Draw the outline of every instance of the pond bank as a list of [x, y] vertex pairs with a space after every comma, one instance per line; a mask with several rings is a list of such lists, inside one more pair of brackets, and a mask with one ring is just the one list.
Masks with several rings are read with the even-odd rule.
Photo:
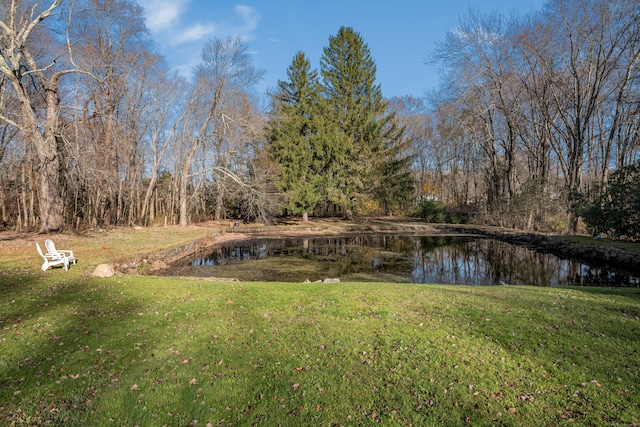
[[206, 249], [215, 247], [222, 244], [234, 241], [243, 241], [265, 236], [274, 237], [329, 236], [333, 235], [358, 234], [445, 234], [450, 232], [439, 228], [416, 219], [409, 218], [395, 219], [381, 219], [373, 218], [354, 221], [348, 221], [337, 219], [316, 220], [305, 223], [295, 220], [289, 220], [276, 225], [246, 224], [232, 222], [221, 224], [204, 223], [200, 225], [204, 230], [211, 229], [207, 235], [192, 242], [131, 260], [114, 264], [115, 270], [123, 274], [134, 274], [152, 275], [166, 268], [179, 260], [196, 255]]
[[248, 224], [227, 223], [215, 226], [208, 224], [201, 224], [203, 229], [211, 229], [211, 233], [192, 242], [127, 262], [120, 263], [114, 266], [119, 273], [151, 275], [166, 268], [176, 261], [195, 255], [205, 250], [227, 242], [248, 240], [263, 236], [299, 237], [304, 236], [322, 236], [364, 233], [397, 234], [473, 234], [491, 237], [513, 244], [530, 247], [541, 251], [592, 264], [604, 265], [636, 274], [640, 269], [640, 250], [636, 244], [628, 244], [618, 247], [616, 242], [591, 239], [585, 237], [550, 235], [501, 228], [469, 225], [429, 224], [416, 219], [406, 218], [373, 218], [354, 221], [348, 221], [332, 219], [311, 221], [308, 223], [292, 220], [271, 226]]

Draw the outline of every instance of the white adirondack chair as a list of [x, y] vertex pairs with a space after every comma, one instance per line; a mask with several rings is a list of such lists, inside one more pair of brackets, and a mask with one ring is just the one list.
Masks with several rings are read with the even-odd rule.
[[53, 241], [49, 239], [48, 239], [46, 240], [45, 241], [45, 246], [49, 254], [58, 254], [62, 256], [67, 258], [68, 262], [73, 262], [73, 264], [76, 264], [76, 260], [74, 256], [73, 251], [69, 250], [57, 250]]
[[69, 262], [68, 258], [58, 253], [43, 253], [40, 246], [36, 241], [37, 252], [38, 250], [39, 255], [43, 258], [44, 262], [42, 266], [42, 270], [45, 271], [50, 267], [58, 265], [63, 265], [64, 269], [68, 271]]

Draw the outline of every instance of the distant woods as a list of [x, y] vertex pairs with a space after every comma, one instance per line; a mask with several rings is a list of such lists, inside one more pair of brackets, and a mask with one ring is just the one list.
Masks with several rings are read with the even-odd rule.
[[[0, 228], [46, 232], [102, 226], [180, 224], [228, 218], [267, 222], [280, 215], [340, 215], [420, 215], [430, 220], [467, 220], [516, 228], [573, 232], [580, 230], [584, 219], [589, 231], [635, 238], [628, 228], [619, 233], [602, 219], [613, 197], [640, 198], [637, 179], [621, 181], [619, 170], [628, 170], [638, 163], [640, 143], [640, 13], [635, 0], [548, 0], [543, 9], [524, 16], [483, 15], [471, 10], [442, 39], [427, 61], [442, 68], [441, 85], [431, 93], [388, 99], [376, 79], [375, 55], [354, 28], [342, 27], [328, 41], [319, 64], [310, 64], [304, 52], [297, 52], [287, 70], [287, 79], [271, 92], [267, 109], [255, 89], [262, 76], [243, 40], [235, 38], [209, 40], [203, 49], [200, 62], [187, 77], [169, 68], [153, 46], [138, 3], [129, 0], [27, 1], [7, 0], [0, 5]], [[624, 182], [626, 191], [614, 191]]]
[[589, 192], [602, 186], [613, 171], [638, 162], [640, 107], [639, 65], [640, 53], [640, 11], [636, 0], [549, 0], [542, 11], [525, 17], [483, 16], [473, 12], [462, 17], [458, 26], [449, 32], [432, 55], [432, 60], [444, 67], [444, 77], [441, 87], [431, 98], [434, 108], [430, 115], [435, 156], [423, 182], [427, 189], [437, 188], [436, 196], [459, 205], [473, 206], [478, 220], [498, 225], [575, 232], [578, 226], [578, 218], [569, 201], [571, 194]]

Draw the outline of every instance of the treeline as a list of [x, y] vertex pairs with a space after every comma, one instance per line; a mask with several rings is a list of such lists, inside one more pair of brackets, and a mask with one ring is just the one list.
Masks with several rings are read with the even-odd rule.
[[262, 76], [241, 39], [210, 40], [202, 50], [201, 61], [187, 78], [170, 69], [156, 52], [143, 21], [143, 10], [132, 0], [25, 1], [9, 0], [0, 5], [0, 213], [3, 227], [44, 232], [111, 225], [186, 224], [200, 220], [231, 218], [266, 221], [278, 215], [409, 215], [435, 211], [434, 218], [461, 218], [512, 227], [577, 231], [581, 214], [595, 225], [593, 203], [603, 199], [611, 173], [638, 162], [640, 116], [639, 111], [640, 10], [633, 0], [549, 0], [542, 10], [523, 16], [482, 15], [469, 11], [429, 57], [444, 70], [441, 87], [427, 96], [384, 99], [375, 78], [375, 62], [364, 40], [350, 27], [341, 28], [324, 49], [318, 73], [301, 51], [295, 55], [284, 80], [270, 96], [270, 111], [262, 111], [255, 86]]
[[266, 199], [261, 179], [252, 162], [262, 143], [263, 115], [258, 111], [254, 87], [263, 74], [255, 66], [245, 44], [240, 39], [210, 40], [203, 49], [200, 62], [186, 78], [169, 69], [161, 56], [156, 54], [143, 20], [143, 9], [131, 0], [25, 1], [11, 0], [0, 3], [0, 156], [1, 172], [0, 207], [3, 224], [22, 230], [57, 231], [65, 226], [79, 228], [113, 225], [186, 224], [199, 219], [224, 217], [225, 212], [252, 218], [265, 212], [254, 208]]
[[441, 89], [431, 97], [435, 111], [424, 119], [430, 124], [431, 138], [425, 141], [426, 151], [435, 155], [421, 163], [422, 186], [444, 200], [477, 208], [478, 218], [491, 223], [522, 228], [541, 228], [575, 232], [578, 227], [578, 213], [585, 211], [572, 209], [574, 195], [601, 191], [611, 172], [638, 162], [640, 138], [640, 109], [640, 11], [637, 0], [549, 0], [542, 10], [524, 17], [506, 17], [495, 14], [482, 16], [474, 12], [465, 15], [433, 53], [431, 60], [443, 66], [445, 72]]

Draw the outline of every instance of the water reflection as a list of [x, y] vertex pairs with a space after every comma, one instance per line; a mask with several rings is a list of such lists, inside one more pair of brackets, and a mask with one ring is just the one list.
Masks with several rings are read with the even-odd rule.
[[461, 284], [471, 285], [520, 284], [543, 286], [640, 286], [640, 278], [608, 269], [595, 267], [491, 239], [466, 236], [416, 236], [356, 235], [358, 236], [320, 237], [297, 239], [262, 239], [231, 244], [215, 249], [211, 253], [183, 265], [172, 267], [171, 275], [236, 277], [242, 280], [314, 281], [327, 277], [337, 277], [342, 280]]
[[565, 259], [549, 254], [491, 239], [474, 239], [445, 243], [441, 246], [434, 246], [430, 238], [421, 238], [415, 249], [414, 276], [418, 283], [445, 283], [474, 285], [503, 284], [549, 286], [639, 286], [640, 282], [639, 278]]

